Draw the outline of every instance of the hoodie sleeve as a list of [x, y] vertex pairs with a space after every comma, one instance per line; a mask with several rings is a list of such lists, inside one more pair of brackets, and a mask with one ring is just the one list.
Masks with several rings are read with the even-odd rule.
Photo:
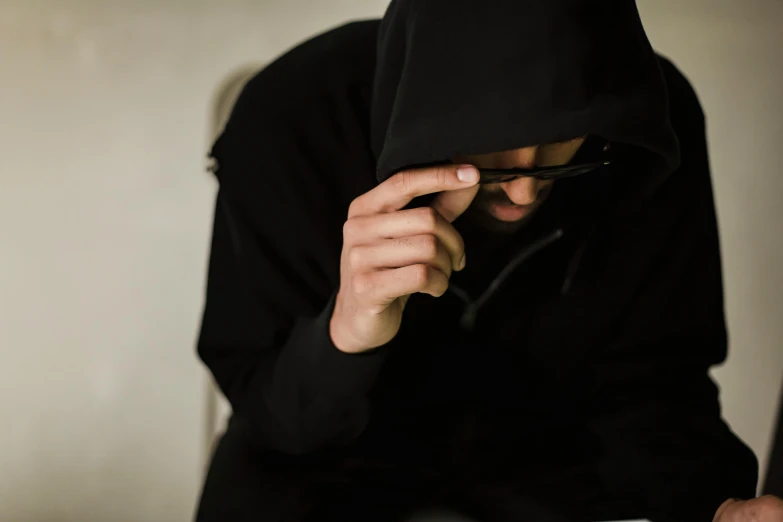
[[367, 354], [351, 355], [339, 351], [330, 340], [329, 323], [338, 286], [342, 228], [353, 188], [335, 181], [336, 172], [366, 169], [371, 180], [374, 174], [370, 155], [364, 155], [360, 146], [341, 154], [347, 143], [357, 143], [350, 134], [361, 136], [361, 130], [352, 127], [353, 118], [334, 119], [350, 109], [328, 102], [328, 97], [302, 96], [292, 88], [285, 93], [274, 87], [280, 65], [274, 65], [246, 86], [224, 131], [212, 149], [219, 186], [216, 205], [204, 313], [197, 351], [228, 399], [235, 414], [249, 422], [260, 447], [291, 454], [302, 454], [349, 443], [363, 431], [369, 416], [368, 392], [386, 356], [383, 347]]
[[757, 478], [757, 459], [721, 419], [718, 388], [709, 377], [709, 367], [725, 361], [727, 346], [719, 239], [711, 186], [703, 114], [687, 80], [669, 64], [665, 63], [672, 93], [672, 119], [681, 142], [682, 164], [659, 191], [649, 209], [636, 217], [628, 236], [622, 236], [626, 249], [638, 249], [614, 269], [632, 272], [642, 266], [642, 276], [606, 354], [591, 367], [597, 413], [593, 427], [612, 456], [606, 460], [602, 474], [617, 494], [632, 498], [649, 519], [658, 522], [710, 522], [720, 504], [729, 498], [754, 498]]

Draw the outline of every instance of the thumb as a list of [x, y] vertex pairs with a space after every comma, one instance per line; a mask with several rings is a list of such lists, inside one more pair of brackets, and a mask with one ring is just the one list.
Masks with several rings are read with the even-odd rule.
[[430, 206], [440, 213], [449, 223], [453, 222], [467, 209], [477, 194], [480, 186], [476, 185], [462, 189], [446, 191], [441, 192], [436, 195]]

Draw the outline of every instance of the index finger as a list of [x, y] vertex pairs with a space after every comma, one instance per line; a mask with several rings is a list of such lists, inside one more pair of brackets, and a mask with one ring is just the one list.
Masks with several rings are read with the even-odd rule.
[[478, 182], [479, 176], [477, 169], [471, 165], [443, 165], [439, 166], [407, 170], [398, 172], [373, 189], [354, 200], [349, 211], [349, 218], [364, 215], [393, 212], [402, 209], [416, 197], [439, 192], [457, 190], [473, 186]]

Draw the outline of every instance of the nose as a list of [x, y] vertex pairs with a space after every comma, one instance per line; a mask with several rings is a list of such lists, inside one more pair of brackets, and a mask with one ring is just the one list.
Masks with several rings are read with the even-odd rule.
[[529, 205], [535, 202], [538, 196], [538, 193], [541, 187], [541, 181], [534, 178], [528, 178], [522, 177], [502, 184], [501, 186], [510, 200], [517, 205]]
[[[534, 178], [528, 178], [522, 177], [500, 185], [510, 200], [517, 205], [529, 205], [536, 201], [540, 187], [540, 181]], [[539, 151], [538, 145], [518, 149], [513, 152], [512, 156], [507, 159], [514, 165], [507, 165], [509, 166], [525, 168], [531, 168], [536, 165], [536, 162]]]

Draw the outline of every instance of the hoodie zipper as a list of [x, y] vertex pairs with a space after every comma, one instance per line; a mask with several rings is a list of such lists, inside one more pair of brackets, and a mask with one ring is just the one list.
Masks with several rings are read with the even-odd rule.
[[460, 320], [460, 325], [464, 330], [469, 331], [473, 329], [479, 311], [499, 289], [504, 281], [523, 263], [534, 255], [564, 236], [564, 232], [561, 228], [536, 241], [518, 253], [498, 274], [490, 283], [486, 290], [476, 300], [472, 300], [467, 292], [453, 284], [449, 284], [449, 291], [462, 300], [465, 304]]

